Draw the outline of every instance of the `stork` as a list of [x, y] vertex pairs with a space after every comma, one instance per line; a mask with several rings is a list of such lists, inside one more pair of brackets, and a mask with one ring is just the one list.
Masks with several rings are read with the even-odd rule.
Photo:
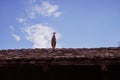
[[51, 44], [53, 51], [55, 49], [56, 43], [56, 39], [55, 34], [57, 33], [54, 32], [51, 40]]

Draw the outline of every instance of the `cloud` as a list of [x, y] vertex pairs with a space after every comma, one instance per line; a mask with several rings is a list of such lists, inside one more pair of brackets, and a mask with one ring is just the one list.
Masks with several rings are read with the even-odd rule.
[[28, 0], [28, 2], [27, 0], [28, 4], [32, 4], [36, 2], [36, 0]]
[[36, 1], [32, 1], [30, 0], [29, 4], [30, 2], [31, 4], [30, 3], [27, 9], [27, 11], [29, 18], [33, 19], [37, 16], [35, 15], [39, 15], [47, 17], [53, 16], [54, 17], [58, 17], [62, 14], [60, 13], [62, 12], [58, 11], [59, 7], [58, 5], [54, 5], [47, 1], [44, 1], [40, 3], [42, 4], [37, 4], [37, 2]]
[[61, 12], [56, 12], [55, 14], [54, 12], [54, 17], [59, 17], [61, 14]]
[[25, 18], [21, 17], [16, 19], [18, 20], [17, 21], [20, 23], [23, 23], [27, 20]]
[[12, 34], [12, 36], [15, 40], [19, 42], [21, 39], [21, 37], [15, 34], [14, 33], [15, 29], [11, 24], [10, 28], [11, 32], [10, 34]]
[[[54, 28], [52, 28], [49, 26], [45, 24], [36, 24], [34, 25], [28, 26], [22, 29], [26, 36], [26, 39], [31, 42], [33, 43], [33, 48], [49, 48], [51, 45], [51, 41], [52, 33], [56, 31], [52, 29]], [[60, 37], [58, 32], [58, 37], [56, 34], [58, 40]]]
[[[26, 12], [25, 10], [25, 15], [22, 16], [17, 18], [17, 21], [25, 26], [22, 27], [22, 31], [25, 36], [24, 36], [26, 40], [32, 43], [33, 44], [33, 48], [50, 48], [51, 46], [51, 38], [53, 34], [53, 32], [54, 32], [58, 33], [56, 35], [57, 40], [61, 39], [60, 38], [60, 33], [55, 31], [52, 27], [47, 24], [37, 23], [33, 21], [34, 19], [35, 21], [36, 17], [55, 17], [55, 18], [60, 16], [61, 14], [60, 10], [59, 12], [58, 9], [59, 11], [59, 6], [54, 4], [49, 3], [51, 2], [45, 1], [41, 1], [41, 2], [37, 0], [25, 0], [26, 4], [27, 3], [25, 8]], [[21, 37], [17, 35], [12, 33], [13, 38], [14, 37], [16, 41], [20, 41], [21, 39]], [[58, 41], [56, 46], [59, 47], [61, 46], [59, 44]], [[32, 25], [29, 24], [33, 23], [32, 24]], [[31, 22], [32, 21], [34, 22]]]
[[15, 39], [15, 40], [19, 42], [21, 40], [20, 36], [16, 35], [17, 34], [12, 34], [12, 35]]

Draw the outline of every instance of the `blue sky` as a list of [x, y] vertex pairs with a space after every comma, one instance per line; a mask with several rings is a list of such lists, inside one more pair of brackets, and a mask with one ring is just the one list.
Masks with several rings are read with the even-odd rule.
[[57, 41], [57, 47], [64, 48], [81, 48], [102, 47], [117, 47], [120, 40], [120, 1], [118, 0], [1, 0], [0, 3], [0, 49], [4, 49], [33, 48], [50, 48], [50, 41], [52, 36], [52, 32], [56, 31]]

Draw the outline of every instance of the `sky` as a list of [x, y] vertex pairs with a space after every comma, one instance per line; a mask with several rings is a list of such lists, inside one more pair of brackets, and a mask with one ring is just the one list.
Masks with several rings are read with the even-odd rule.
[[51, 44], [52, 32], [56, 32], [57, 45], [55, 46], [58, 48], [89, 48], [110, 47], [117, 47], [120, 43], [120, 0], [1, 0], [0, 3], [0, 49], [11, 49], [32, 48], [51, 48]]

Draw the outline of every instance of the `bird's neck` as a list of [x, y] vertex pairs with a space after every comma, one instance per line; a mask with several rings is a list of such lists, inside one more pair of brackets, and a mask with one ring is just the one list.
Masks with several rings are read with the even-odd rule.
[[52, 36], [55, 37], [55, 34]]

